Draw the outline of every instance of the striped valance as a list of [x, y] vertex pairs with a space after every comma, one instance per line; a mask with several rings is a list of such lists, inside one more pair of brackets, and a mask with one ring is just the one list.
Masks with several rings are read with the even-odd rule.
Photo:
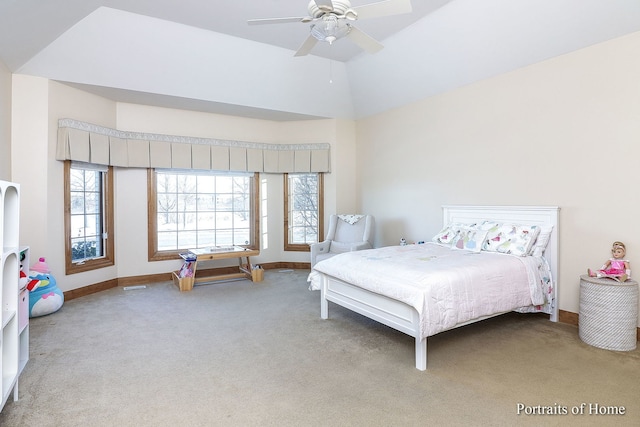
[[61, 160], [70, 160], [96, 164], [136, 168], [159, 168], [192, 169], [279, 173], [330, 172], [330, 145], [326, 143], [302, 144], [271, 144], [143, 133], [120, 131], [70, 119], [59, 119], [56, 159]]

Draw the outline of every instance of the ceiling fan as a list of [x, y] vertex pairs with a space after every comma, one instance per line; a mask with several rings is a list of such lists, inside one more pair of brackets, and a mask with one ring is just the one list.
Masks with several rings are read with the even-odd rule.
[[251, 25], [289, 23], [295, 22], [310, 23], [310, 29], [311, 33], [298, 50], [294, 56], [307, 56], [319, 40], [331, 44], [335, 41], [346, 36], [353, 42], [368, 53], [375, 53], [382, 49], [383, 45], [353, 25], [356, 20], [388, 16], [412, 12], [411, 0], [387, 0], [354, 7], [352, 8], [349, 0], [311, 0], [308, 5], [308, 16], [300, 17], [293, 17], [254, 19], [247, 21]]

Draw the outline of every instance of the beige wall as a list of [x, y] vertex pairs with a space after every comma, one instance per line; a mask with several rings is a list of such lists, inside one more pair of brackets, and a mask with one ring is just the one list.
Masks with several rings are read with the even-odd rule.
[[640, 202], [634, 190], [640, 186], [640, 175], [637, 170], [640, 153], [640, 32], [487, 80], [358, 122], [359, 196], [364, 210], [377, 216], [378, 245], [395, 244], [402, 237], [412, 240], [429, 240], [441, 226], [441, 204], [556, 205], [561, 208], [559, 295], [559, 309], [574, 312], [579, 310], [579, 277], [589, 267], [600, 267], [608, 257], [611, 243], [619, 239], [628, 245], [628, 257], [640, 278], [640, 223], [637, 219]]
[[11, 99], [11, 73], [0, 60], [0, 180], [11, 181]]

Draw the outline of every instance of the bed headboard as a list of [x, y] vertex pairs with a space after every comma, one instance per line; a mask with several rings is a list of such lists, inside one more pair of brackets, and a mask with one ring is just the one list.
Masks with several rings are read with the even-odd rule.
[[544, 256], [549, 264], [553, 276], [554, 286], [554, 305], [550, 320], [558, 322], [558, 307], [559, 253], [559, 214], [560, 208], [556, 206], [482, 206], [460, 205], [444, 205], [443, 210], [443, 227], [452, 222], [472, 223], [484, 220], [493, 220], [501, 222], [512, 222], [518, 224], [553, 225], [553, 229], [550, 240], [545, 251]]

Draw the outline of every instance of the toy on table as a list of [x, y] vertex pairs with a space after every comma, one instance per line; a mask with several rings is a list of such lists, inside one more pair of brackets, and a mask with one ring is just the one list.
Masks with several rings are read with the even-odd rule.
[[588, 268], [588, 274], [590, 277], [605, 278], [610, 278], [622, 282], [624, 282], [631, 277], [631, 272], [629, 260], [624, 259], [626, 255], [626, 246], [621, 242], [617, 241], [613, 243], [611, 251], [612, 257], [604, 263], [600, 270], [594, 271]]
[[30, 290], [29, 305], [29, 317], [37, 317], [46, 315], [54, 312], [58, 310], [62, 307], [64, 300], [64, 295], [57, 285], [55, 278], [51, 275], [50, 270], [44, 258], [39, 258], [39, 261], [31, 267], [28, 278], [30, 281], [26, 288]]

